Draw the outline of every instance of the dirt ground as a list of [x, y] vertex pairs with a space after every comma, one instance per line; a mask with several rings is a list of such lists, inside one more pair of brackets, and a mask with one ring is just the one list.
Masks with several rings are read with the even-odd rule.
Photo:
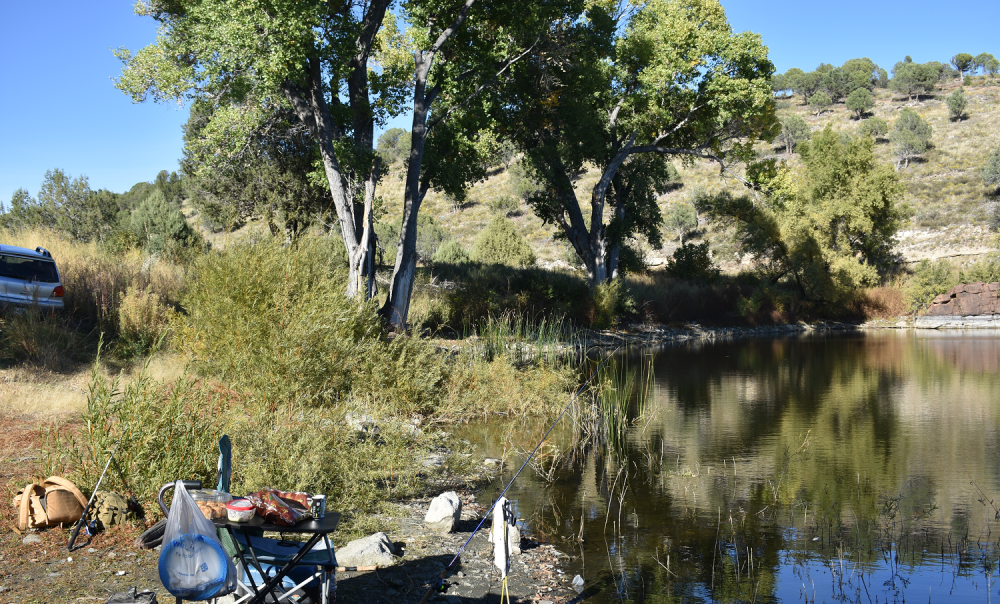
[[[132, 545], [142, 526], [115, 527], [88, 540], [80, 537], [73, 552], [66, 551], [70, 529], [53, 529], [20, 533], [16, 531], [16, 514], [11, 502], [16, 492], [42, 472], [42, 429], [56, 425], [71, 430], [87, 398], [84, 389], [89, 369], [63, 374], [43, 374], [20, 370], [0, 370], [0, 604], [64, 602], [105, 602], [112, 594], [127, 591], [131, 586], [156, 591], [160, 602], [174, 601], [160, 583], [157, 572], [158, 551], [141, 551]], [[472, 491], [460, 491], [466, 504], [463, 519], [452, 534], [441, 535], [425, 530], [422, 520], [431, 499], [406, 502], [385, 523], [398, 529], [388, 532], [399, 553], [395, 566], [368, 572], [338, 573], [338, 602], [388, 602], [402, 604], [418, 602], [473, 531], [484, 509], [475, 503]], [[522, 539], [523, 554], [514, 557], [508, 586], [512, 604], [570, 602], [576, 595], [560, 567], [568, 558], [553, 547], [528, 538]], [[486, 541], [486, 528], [475, 536], [430, 602], [500, 602], [500, 575], [492, 563], [492, 546]], [[457, 486], [453, 484], [441, 487], [443, 491]], [[38, 396], [51, 391], [53, 396]]]

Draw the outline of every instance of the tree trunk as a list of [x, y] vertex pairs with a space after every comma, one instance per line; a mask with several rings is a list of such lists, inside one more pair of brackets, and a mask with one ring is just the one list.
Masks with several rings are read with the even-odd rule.
[[395, 265], [387, 299], [381, 310], [383, 316], [392, 328], [399, 332], [405, 331], [417, 263], [416, 244], [418, 211], [428, 187], [420, 182], [423, 155], [427, 134], [426, 125], [429, 106], [437, 92], [426, 93], [426, 81], [433, 59], [433, 54], [415, 51], [415, 62], [414, 112], [411, 133], [411, 144], [405, 184], [403, 218]]

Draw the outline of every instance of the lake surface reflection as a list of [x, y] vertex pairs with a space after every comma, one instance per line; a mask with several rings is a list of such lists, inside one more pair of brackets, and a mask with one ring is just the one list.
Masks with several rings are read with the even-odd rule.
[[[568, 420], [554, 440], [562, 446], [546, 450], [539, 471], [525, 471], [508, 494], [533, 534], [546, 538], [574, 557], [568, 569], [585, 577], [587, 602], [710, 602], [875, 601], [986, 602], [999, 595], [997, 566], [1000, 535], [1000, 333], [884, 332], [864, 334], [690, 343], [667, 347], [625, 360], [630, 368], [651, 367], [653, 381], [646, 402], [633, 400], [627, 439], [615, 447], [582, 446], [566, 454], [574, 437]], [[469, 426], [463, 435], [497, 458], [515, 442], [525, 447], [544, 425]], [[507, 481], [520, 462], [513, 454], [503, 479]]]

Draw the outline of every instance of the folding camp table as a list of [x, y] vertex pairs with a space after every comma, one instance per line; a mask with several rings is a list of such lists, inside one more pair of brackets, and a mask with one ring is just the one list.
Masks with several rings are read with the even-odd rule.
[[[327, 536], [337, 528], [341, 514], [334, 512], [327, 512], [324, 518], [304, 521], [292, 526], [282, 526], [266, 522], [259, 516], [254, 516], [249, 522], [239, 523], [223, 518], [213, 520], [215, 525], [229, 533], [237, 547], [237, 555], [247, 573], [254, 595], [246, 604], [261, 604], [270, 593], [275, 603], [285, 598], [278, 590], [283, 579], [298, 566], [323, 567], [322, 603], [327, 604], [327, 595], [329, 591], [329, 573], [335, 572], [337, 565], [333, 548]], [[260, 535], [260, 531], [310, 535], [309, 539], [303, 543], [279, 541], [252, 535], [253, 531]], [[256, 568], [262, 578], [268, 576], [264, 568], [265, 564], [280, 566], [280, 570], [259, 588], [250, 573], [251, 565]], [[322, 539], [324, 547], [315, 547]]]

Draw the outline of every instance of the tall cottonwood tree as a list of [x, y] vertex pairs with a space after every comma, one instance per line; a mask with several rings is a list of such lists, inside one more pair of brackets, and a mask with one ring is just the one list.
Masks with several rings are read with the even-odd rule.
[[361, 291], [374, 296], [374, 238], [371, 212], [380, 165], [372, 150], [374, 123], [401, 110], [397, 74], [372, 69], [369, 63], [391, 0], [248, 0], [238, 3], [221, 0], [140, 0], [135, 11], [161, 23], [157, 41], [134, 54], [122, 48], [115, 53], [125, 64], [116, 86], [139, 102], [151, 97], [157, 101], [198, 99], [213, 104], [211, 121], [202, 131], [199, 152], [223, 161], [240, 162], [250, 140], [278, 119], [284, 119], [283, 109], [291, 108], [317, 144], [322, 166], [350, 261], [349, 297]]
[[[515, 67], [516, 77], [506, 103], [510, 113], [503, 123], [524, 151], [535, 177], [546, 188], [528, 200], [534, 212], [546, 222], [556, 224], [584, 263], [593, 286], [617, 277], [622, 246], [629, 237], [644, 235], [654, 246], [660, 243], [660, 212], [655, 200], [670, 174], [670, 161], [712, 160], [724, 168], [733, 161], [751, 157], [755, 140], [772, 140], [780, 130], [773, 106], [770, 79], [774, 69], [759, 36], [749, 33], [733, 34], [717, 0], [650, 0], [637, 8], [633, 3], [592, 3], [586, 16], [553, 31], [528, 61]], [[578, 199], [572, 180], [588, 165], [597, 166], [601, 175], [586, 201]], [[583, 209], [589, 200], [588, 221]]]
[[464, 198], [467, 183], [485, 177], [488, 149], [479, 133], [489, 126], [496, 107], [505, 102], [498, 95], [513, 66], [523, 59], [555, 23], [578, 15], [584, 3], [580, 0], [558, 0], [523, 2], [479, 2], [472, 0], [408, 0], [403, 5], [413, 43], [412, 124], [404, 190], [403, 214], [393, 276], [382, 314], [395, 330], [405, 329], [417, 263], [416, 243], [419, 210], [428, 189], [437, 188], [458, 199]]

